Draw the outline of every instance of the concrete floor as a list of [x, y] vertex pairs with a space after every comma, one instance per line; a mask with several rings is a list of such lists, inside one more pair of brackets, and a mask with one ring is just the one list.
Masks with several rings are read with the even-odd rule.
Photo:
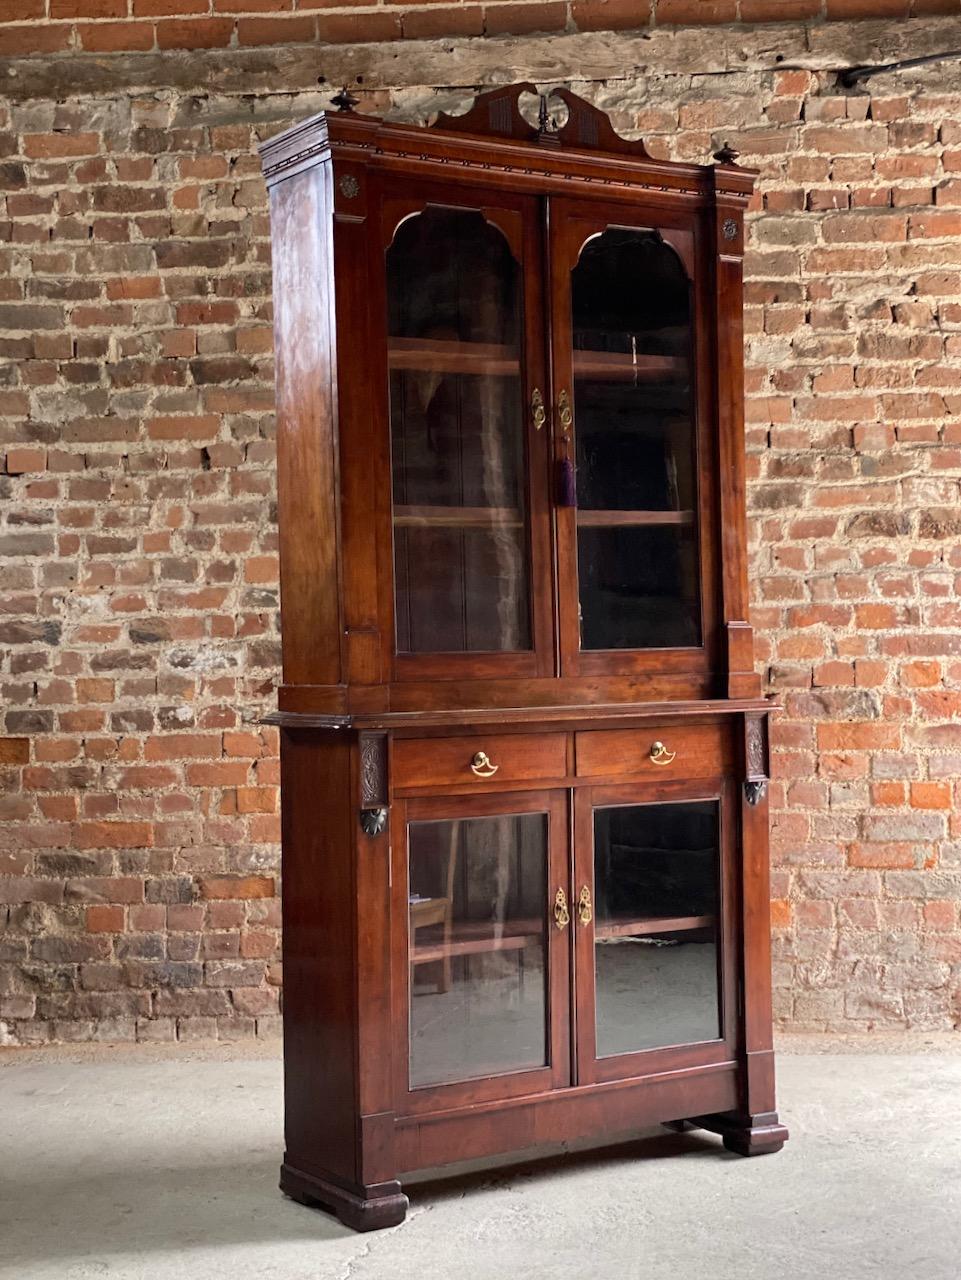
[[0, 1054], [0, 1276], [26, 1280], [244, 1280], [504, 1280], [607, 1280], [618, 1276], [633, 1280], [816, 1280], [959, 1279], [961, 1263], [961, 1036], [946, 1043], [918, 1040], [894, 1052], [824, 1052], [824, 1043], [793, 1044], [780, 1060], [780, 1109], [793, 1137], [781, 1154], [747, 1161], [724, 1152], [715, 1137], [661, 1133], [619, 1150], [413, 1189], [407, 1223], [390, 1231], [357, 1236], [326, 1216], [283, 1199], [276, 1186], [281, 1140], [280, 1064], [274, 1057], [226, 1057], [223, 1050], [188, 1057], [118, 1049], [98, 1054]]

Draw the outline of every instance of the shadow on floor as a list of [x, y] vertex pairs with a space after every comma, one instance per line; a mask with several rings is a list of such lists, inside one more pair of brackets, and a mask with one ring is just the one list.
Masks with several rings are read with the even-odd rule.
[[[104, 1168], [88, 1153], [68, 1172], [59, 1161], [54, 1168], [34, 1157], [30, 1170], [19, 1177], [8, 1167], [0, 1221], [5, 1257], [16, 1259], [19, 1275], [24, 1275], [32, 1262], [50, 1264], [62, 1259], [96, 1268], [98, 1260], [130, 1253], [141, 1257], [198, 1249], [343, 1241], [355, 1236], [329, 1213], [290, 1202], [277, 1188], [279, 1157], [239, 1151], [233, 1161], [181, 1166], [165, 1150], [152, 1156], [145, 1150], [142, 1160]], [[443, 1177], [435, 1175], [407, 1187], [413, 1209], [455, 1200], [478, 1190], [507, 1184], [522, 1179], [535, 1182], [626, 1162], [725, 1156], [718, 1140], [694, 1131], [684, 1135], [657, 1130], [650, 1135], [615, 1147], [555, 1153], [506, 1167], [464, 1170], [463, 1165]], [[224, 1148], [236, 1143], [236, 1134], [224, 1134]]]
[[5, 1257], [17, 1259], [22, 1277], [31, 1261], [50, 1263], [58, 1258], [77, 1260], [129, 1253], [143, 1255], [188, 1249], [344, 1239], [353, 1235], [333, 1217], [292, 1203], [278, 1189], [279, 1156], [257, 1156], [227, 1164], [179, 1167], [168, 1158], [149, 1165], [150, 1153], [144, 1151], [143, 1162], [99, 1170], [89, 1158], [68, 1173], [61, 1167], [38, 1168], [35, 1161], [27, 1179], [7, 1165], [0, 1215], [0, 1236]]

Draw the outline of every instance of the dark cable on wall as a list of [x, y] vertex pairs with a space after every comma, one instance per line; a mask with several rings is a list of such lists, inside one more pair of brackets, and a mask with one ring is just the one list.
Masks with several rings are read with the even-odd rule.
[[859, 83], [881, 74], [920, 66], [945, 60], [961, 58], [961, 50], [954, 50], [872, 66], [855, 66], [839, 72], [838, 77], [839, 84], [846, 88], [853, 88]]

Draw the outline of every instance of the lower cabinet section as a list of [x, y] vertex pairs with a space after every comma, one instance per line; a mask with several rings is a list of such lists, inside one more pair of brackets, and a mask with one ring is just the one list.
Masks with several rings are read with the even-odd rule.
[[[733, 774], [740, 753], [730, 717], [672, 734], [669, 726], [596, 733], [589, 731], [402, 739], [392, 744], [388, 831], [356, 829], [356, 1070], [352, 1087], [359, 1106], [356, 1144], [336, 1168], [300, 1130], [290, 1107], [309, 1107], [303, 1080], [288, 1086], [288, 1153], [283, 1185], [292, 1195], [333, 1206], [350, 1225], [385, 1226], [402, 1212], [399, 1175], [481, 1156], [574, 1140], [618, 1141], [658, 1122], [690, 1121], [722, 1133], [727, 1146], [748, 1155], [777, 1149], [787, 1136], [774, 1113], [766, 939], [766, 818]], [[296, 1058], [301, 1010], [285, 1008], [289, 1062]], [[672, 767], [681, 744], [689, 749], [695, 776], [681, 777]], [[305, 962], [296, 930], [284, 916], [292, 963]], [[294, 811], [285, 806], [285, 877]], [[291, 999], [303, 1000], [304, 987], [295, 979]]]

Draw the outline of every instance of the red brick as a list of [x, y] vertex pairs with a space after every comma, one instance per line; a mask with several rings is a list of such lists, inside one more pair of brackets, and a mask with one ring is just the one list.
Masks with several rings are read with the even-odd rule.
[[149, 847], [154, 843], [153, 827], [150, 823], [142, 822], [107, 821], [76, 824], [73, 833], [73, 841], [77, 848], [126, 848]]
[[49, 0], [49, 18], [54, 19], [96, 19], [125, 17], [127, 13], [127, 0]]
[[100, 149], [101, 139], [99, 134], [90, 132], [56, 132], [43, 134], [26, 134], [23, 139], [23, 150], [25, 155], [32, 158], [70, 157], [96, 155]]
[[730, 22], [735, 19], [737, 6], [736, 0], [657, 0], [655, 8], [655, 21], [657, 25], [717, 24]]
[[[213, 0], [213, 8], [216, 13], [273, 12], [290, 12], [295, 6], [295, 0]], [[306, 9], [324, 7], [323, 0], [317, 0], [313, 3], [309, 0], [305, 2], [298, 4], [297, 8]]]
[[117, 22], [111, 23], [79, 24], [77, 28], [81, 44], [84, 50], [92, 52], [103, 52], [144, 51], [153, 49], [155, 41], [154, 28], [149, 22]]
[[249, 876], [201, 878], [200, 883], [201, 894], [206, 899], [245, 899], [268, 898], [274, 895], [274, 877], [249, 875]]
[[21, 22], [31, 19], [43, 19], [46, 15], [46, 0], [0, 0], [0, 23]]
[[243, 45], [272, 45], [313, 43], [316, 38], [316, 19], [312, 16], [305, 15], [296, 17], [242, 18], [237, 23], [238, 44]]
[[317, 18], [317, 37], [322, 43], [347, 43], [388, 41], [400, 38], [401, 34], [400, 17], [392, 13], [369, 13], [362, 15], [348, 15], [322, 14]]
[[518, 35], [563, 30], [567, 20], [567, 3], [555, 3], [545, 0], [545, 3], [533, 3], [491, 4], [484, 7], [484, 28], [487, 35], [507, 33]]
[[910, 14], [912, 0], [826, 0], [826, 17], [830, 20], [849, 20], [861, 18], [906, 17]]
[[[740, 16], [742, 21], [751, 23], [760, 22], [797, 21], [820, 16], [823, 0], [740, 0]], [[796, 77], [793, 83], [796, 87], [790, 90], [778, 88], [778, 92], [804, 93], [810, 85], [810, 80], [802, 83], [800, 76], [810, 76], [805, 72], [795, 73]], [[782, 77], [790, 76], [792, 72], [781, 72], [777, 74]]]
[[132, 16], [137, 18], [148, 17], [167, 17], [188, 16], [208, 13], [209, 9], [208, 0], [132, 0]]
[[912, 808], [919, 809], [948, 810], [952, 808], [951, 788], [945, 783], [927, 782], [912, 782], [910, 789], [910, 802]]
[[5, 461], [6, 472], [11, 475], [16, 475], [28, 472], [40, 472], [46, 469], [46, 450], [41, 448], [21, 447], [7, 450]]
[[168, 734], [147, 739], [144, 748], [144, 758], [148, 760], [181, 760], [187, 758], [209, 758], [221, 756], [221, 741], [216, 735], [188, 734]]
[[177, 416], [151, 418], [147, 420], [147, 434], [150, 439], [165, 441], [174, 440], [209, 441], [216, 439], [220, 428], [220, 419], [218, 415], [209, 415]]
[[124, 928], [124, 907], [119, 905], [95, 905], [87, 908], [85, 915], [87, 931], [93, 933], [122, 933]]
[[237, 812], [242, 813], [276, 813], [278, 802], [278, 796], [277, 789], [273, 787], [240, 787], [236, 790]]
[[156, 32], [157, 44], [160, 49], [200, 49], [224, 47], [229, 44], [234, 24], [230, 19], [218, 18], [198, 18], [178, 20], [161, 20], [156, 23]]
[[649, 25], [650, 20], [651, 6], [643, 0], [573, 0], [571, 7], [571, 16], [576, 27], [582, 31], [636, 29]]
[[853, 867], [894, 870], [915, 868], [918, 864], [915, 845], [894, 843], [856, 843], [851, 846], [848, 853], [848, 864]]
[[11, 766], [29, 763], [30, 753], [30, 742], [28, 738], [6, 737], [0, 737], [0, 766]]
[[410, 10], [402, 15], [401, 26], [404, 39], [428, 39], [446, 36], [477, 36], [484, 33], [484, 10], [478, 5], [462, 5], [455, 8], [431, 7]]

